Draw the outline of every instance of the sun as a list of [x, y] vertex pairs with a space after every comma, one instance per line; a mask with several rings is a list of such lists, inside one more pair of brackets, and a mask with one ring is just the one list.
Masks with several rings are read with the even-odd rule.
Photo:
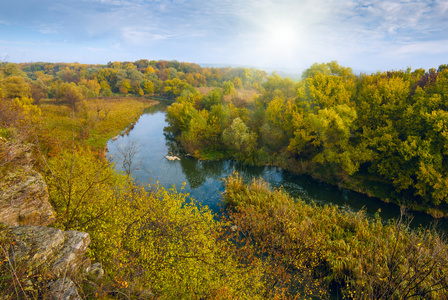
[[269, 48], [277, 50], [291, 50], [295, 46], [298, 39], [299, 33], [293, 23], [279, 20], [268, 22], [265, 25], [265, 35], [266, 33], [265, 42], [269, 44]]

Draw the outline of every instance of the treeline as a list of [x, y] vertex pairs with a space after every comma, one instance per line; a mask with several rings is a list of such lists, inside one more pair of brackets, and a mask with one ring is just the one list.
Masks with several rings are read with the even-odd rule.
[[39, 103], [41, 99], [52, 98], [59, 100], [65, 100], [75, 108], [77, 103], [83, 99], [99, 97], [109, 97], [115, 95], [130, 95], [137, 96], [160, 95], [165, 97], [174, 98], [180, 95], [183, 90], [194, 90], [194, 87], [220, 87], [225, 84], [234, 86], [236, 88], [258, 88], [266, 77], [266, 72], [252, 68], [204, 68], [196, 64], [173, 61], [159, 61], [142, 59], [134, 62], [111, 62], [106, 65], [93, 65], [74, 63], [45, 63], [41, 62], [16, 64], [5, 62], [1, 64], [0, 87], [4, 92], [6, 98], [20, 97], [25, 95], [33, 98], [35, 103]]
[[442, 65], [436, 70], [412, 69], [355, 75], [351, 69], [332, 63], [315, 64], [303, 72], [303, 79], [298, 83], [274, 74], [268, 77], [252, 102], [244, 103], [226, 99], [218, 89], [205, 96], [195, 92], [182, 96], [167, 110], [170, 128], [188, 152], [200, 158], [231, 158], [250, 164], [270, 164], [280, 166], [299, 173], [308, 173], [321, 180], [378, 196], [385, 200], [389, 200], [418, 209], [424, 208], [434, 214], [447, 208], [448, 194], [448, 66]]

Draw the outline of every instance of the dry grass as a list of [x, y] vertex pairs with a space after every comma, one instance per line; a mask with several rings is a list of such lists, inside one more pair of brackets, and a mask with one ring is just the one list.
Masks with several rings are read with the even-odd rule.
[[201, 94], [206, 95], [215, 88], [217, 87], [198, 87], [195, 89], [201, 93]]
[[56, 139], [60, 142], [69, 141], [73, 138], [87, 140], [87, 144], [96, 148], [103, 148], [106, 144], [108, 140], [119, 133], [131, 123], [137, 120], [144, 110], [146, 108], [157, 103], [156, 101], [142, 98], [124, 97], [120, 98], [114, 98], [94, 99], [85, 101], [85, 110], [82, 103], [77, 116], [65, 105], [58, 104], [54, 101], [45, 101], [45, 104], [40, 106], [43, 115], [42, 132], [45, 140], [52, 140]]

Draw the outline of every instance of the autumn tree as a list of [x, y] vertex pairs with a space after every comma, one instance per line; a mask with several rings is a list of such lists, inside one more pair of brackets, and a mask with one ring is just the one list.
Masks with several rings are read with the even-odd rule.
[[42, 80], [38, 78], [37, 80], [33, 82], [30, 86], [31, 92], [31, 96], [33, 99], [35, 104], [39, 104], [41, 100], [47, 97], [48, 95], [49, 88]]
[[75, 112], [79, 111], [78, 110], [78, 104], [85, 98], [82, 94], [81, 90], [75, 83], [65, 84], [64, 98], [65, 98], [67, 102], [69, 107]]
[[225, 95], [230, 95], [234, 93], [235, 93], [234, 83], [230, 81], [227, 81], [223, 83], [223, 87], [222, 87], [224, 96]]
[[4, 78], [2, 84], [2, 88], [4, 95], [4, 97], [12, 99], [13, 98], [17, 98], [30, 97], [31, 95], [31, 91], [30, 87], [23, 77], [19, 76], [12, 76]]
[[239, 118], [235, 118], [229, 128], [224, 130], [222, 137], [224, 143], [231, 151], [234, 156], [238, 159], [247, 163], [254, 164], [256, 159], [255, 157], [257, 144], [257, 133], [251, 132], [244, 122]]
[[178, 78], [174, 78], [174, 79], [164, 81], [163, 88], [165, 93], [169, 98], [173, 99], [178, 96], [185, 90], [193, 91], [193, 87], [190, 85], [185, 81], [183, 81]]

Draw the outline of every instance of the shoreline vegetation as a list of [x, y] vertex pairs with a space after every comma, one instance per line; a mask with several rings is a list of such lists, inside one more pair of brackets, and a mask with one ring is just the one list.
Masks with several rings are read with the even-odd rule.
[[437, 69], [393, 71], [356, 75], [349, 69], [332, 62], [325, 64], [315, 64], [305, 71], [301, 82], [294, 82], [274, 74], [261, 83], [261, 87], [252, 99], [231, 98], [232, 90], [215, 89], [204, 95], [197, 93], [186, 93], [168, 108], [169, 131], [175, 135], [187, 153], [204, 160], [232, 159], [251, 165], [274, 165], [299, 174], [308, 174], [318, 180], [362, 193], [415, 210], [426, 212], [437, 218], [446, 217], [448, 213], [447, 140], [448, 134], [446, 89], [448, 78], [448, 70], [444, 64]]
[[[300, 83], [258, 70], [245, 68], [202, 68], [195, 64], [141, 60], [136, 62], [110, 63], [106, 66], [96, 65], [36, 63], [32, 64], [0, 64], [0, 176], [19, 166], [8, 158], [18, 144], [35, 144], [35, 168], [42, 173], [47, 184], [51, 203], [57, 214], [54, 228], [88, 232], [92, 241], [87, 254], [91, 261], [101, 263], [106, 276], [94, 278], [82, 275], [73, 279], [86, 299], [180, 299], [446, 299], [448, 295], [448, 252], [446, 240], [432, 228], [410, 229], [405, 213], [399, 220], [385, 224], [380, 217], [368, 218], [363, 211], [350, 212], [331, 205], [315, 206], [293, 199], [280, 190], [273, 189], [260, 179], [245, 184], [237, 173], [227, 178], [223, 200], [227, 212], [218, 220], [209, 209], [187, 200], [180, 187], [167, 190], [157, 185], [142, 187], [135, 183], [129, 172], [117, 173], [104, 157], [104, 147], [108, 140], [126, 131], [145, 109], [156, 104], [148, 98], [156, 95], [173, 101], [167, 112], [171, 128], [186, 151], [197, 157], [208, 159], [231, 158], [250, 164], [268, 164], [291, 167], [298, 172], [314, 174], [323, 181], [360, 188], [354, 179], [387, 183], [397, 197], [411, 197], [403, 205], [415, 204], [441, 210], [446, 202], [446, 140], [447, 125], [446, 112], [448, 69], [442, 66], [437, 70], [397, 71], [358, 76], [336, 63], [316, 64], [306, 71]], [[45, 273], [30, 277], [5, 263], [0, 263], [0, 291], [12, 297], [38, 298], [46, 294]], [[8, 238], [0, 234], [1, 249], [11, 249]], [[0, 261], [7, 261], [7, 250], [0, 253]], [[206, 87], [203, 94], [194, 88]], [[131, 157], [132, 148], [123, 157]]]

